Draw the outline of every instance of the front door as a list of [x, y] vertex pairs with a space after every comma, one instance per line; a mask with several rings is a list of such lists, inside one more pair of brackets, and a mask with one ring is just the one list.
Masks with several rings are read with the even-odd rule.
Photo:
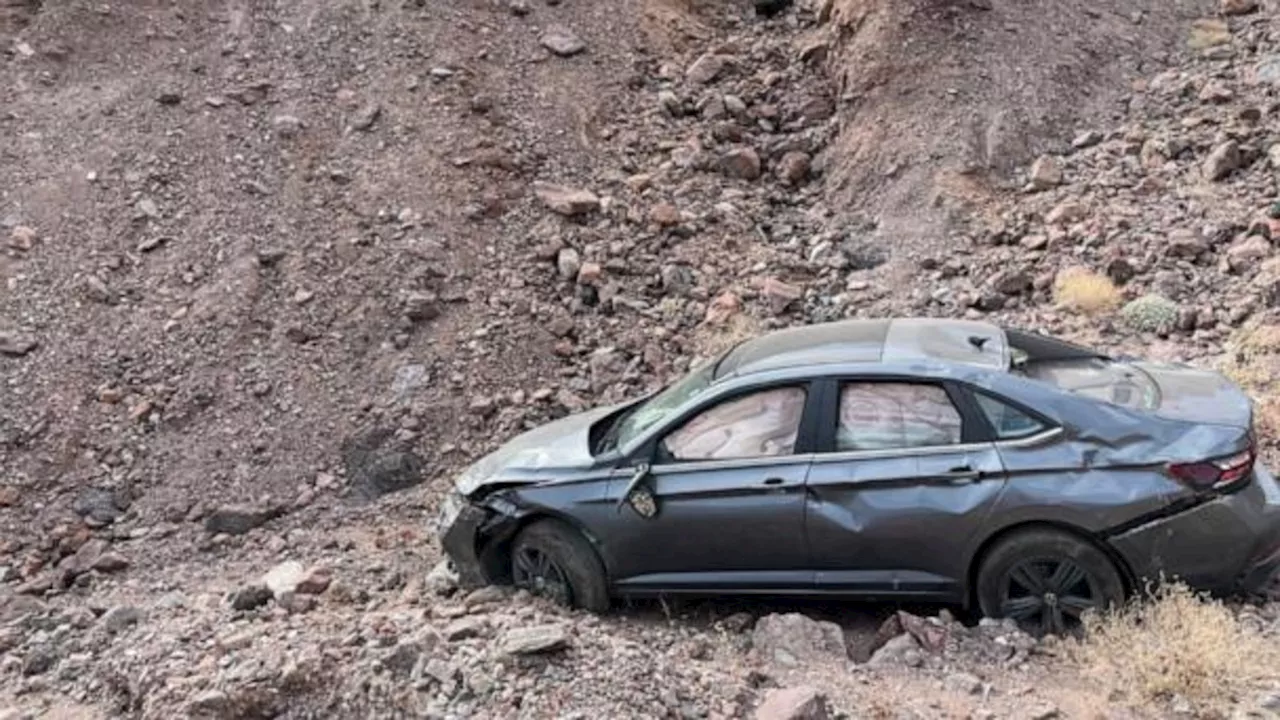
[[806, 527], [819, 589], [868, 595], [914, 593], [923, 598], [952, 600], [964, 585], [966, 541], [980, 528], [1005, 484], [1005, 474], [998, 452], [985, 436], [985, 428], [967, 428], [961, 398], [942, 383], [853, 380], [831, 384], [825, 389], [838, 397], [834, 429], [816, 457], [808, 480]]
[[648, 496], [643, 503], [625, 502], [626, 479], [610, 482], [609, 497], [619, 505], [620, 518], [609, 529], [603, 544], [615, 583], [622, 590], [730, 590], [745, 591], [810, 587], [812, 581], [804, 530], [804, 492], [811, 461], [801, 429], [806, 410], [807, 387], [796, 385], [755, 389], [695, 410], [689, 419], [659, 441], [651, 469], [642, 486]]

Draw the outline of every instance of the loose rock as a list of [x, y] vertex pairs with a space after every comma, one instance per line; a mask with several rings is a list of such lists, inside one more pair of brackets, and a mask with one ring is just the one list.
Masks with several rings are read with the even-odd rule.
[[500, 653], [506, 655], [525, 655], [550, 652], [567, 647], [569, 640], [565, 628], [561, 625], [541, 625], [531, 627], [514, 629], [507, 632], [501, 640], [499, 648]]
[[1054, 156], [1046, 155], [1038, 158], [1031, 167], [1030, 180], [1033, 187], [1038, 190], [1044, 190], [1058, 185], [1063, 182], [1063, 172], [1061, 160]]
[[259, 607], [271, 601], [274, 595], [270, 589], [263, 585], [250, 585], [236, 591], [229, 596], [229, 603], [234, 610], [241, 611], [248, 611]]
[[1227, 249], [1225, 257], [1228, 268], [1231, 272], [1241, 273], [1258, 266], [1261, 262], [1271, 255], [1272, 251], [1271, 243], [1256, 234], [1234, 244]]
[[686, 80], [691, 83], [702, 85], [709, 84], [718, 78], [726, 68], [729, 59], [724, 56], [713, 53], [706, 53], [693, 62], [686, 72]]
[[797, 186], [807, 180], [810, 172], [811, 162], [810, 156], [803, 152], [789, 152], [782, 157], [778, 164], [777, 173], [780, 179], [788, 185]]
[[569, 57], [582, 52], [586, 49], [586, 44], [582, 39], [569, 29], [560, 25], [554, 25], [547, 28], [540, 38], [541, 44], [555, 55], [562, 57]]
[[1232, 16], [1248, 14], [1258, 10], [1258, 0], [1221, 0], [1221, 10], [1224, 15]]
[[0, 331], [0, 355], [11, 357], [22, 357], [34, 351], [40, 344], [35, 337], [26, 333]]
[[761, 161], [755, 150], [749, 147], [736, 147], [721, 155], [720, 164], [721, 171], [728, 176], [748, 180], [755, 180], [761, 176]]
[[362, 106], [352, 117], [351, 125], [354, 130], [361, 131], [366, 131], [371, 130], [374, 125], [381, 116], [382, 112], [382, 107], [379, 103], [373, 102]]
[[122, 493], [106, 489], [89, 487], [82, 490], [73, 503], [72, 508], [75, 513], [83, 518], [86, 523], [92, 526], [99, 527], [112, 523], [120, 517], [129, 507], [128, 498]]
[[9, 245], [13, 248], [24, 252], [32, 250], [38, 238], [38, 234], [33, 228], [26, 226], [17, 226], [12, 229], [9, 238]]
[[204, 526], [207, 532], [215, 534], [243, 535], [277, 517], [282, 514], [282, 510], [278, 508], [267, 508], [247, 506], [221, 506], [216, 509], [205, 518]]
[[581, 260], [578, 251], [572, 248], [564, 248], [559, 251], [556, 262], [558, 273], [562, 279], [571, 280], [576, 278], [582, 266]]
[[103, 615], [99, 624], [108, 632], [112, 634], [118, 634], [140, 623], [144, 617], [141, 609], [128, 605], [120, 605], [112, 608]]
[[879, 667], [897, 665], [912, 667], [918, 666], [923, 661], [919, 643], [913, 636], [907, 633], [903, 633], [891, 639], [875, 652], [866, 664], [872, 667]]
[[842, 629], [834, 623], [814, 620], [798, 613], [770, 614], [757, 621], [752, 636], [752, 646], [755, 651], [765, 657], [790, 665], [806, 662], [828, 660], [846, 660], [848, 655]]
[[581, 216], [596, 211], [600, 205], [600, 200], [595, 194], [588, 191], [539, 181], [534, 183], [534, 191], [537, 198], [548, 208], [554, 212], [564, 216], [571, 217]]
[[783, 314], [794, 303], [803, 297], [803, 289], [771, 277], [767, 277], [763, 282], [761, 288], [762, 294], [769, 306], [771, 312], [776, 315]]
[[831, 717], [826, 697], [813, 687], [803, 686], [791, 688], [772, 690], [757, 709], [754, 716], [756, 720], [827, 720]]
[[1202, 167], [1204, 176], [1209, 180], [1218, 181], [1224, 179], [1240, 166], [1242, 159], [1238, 143], [1233, 140], [1228, 140], [1216, 146], [1205, 160]]

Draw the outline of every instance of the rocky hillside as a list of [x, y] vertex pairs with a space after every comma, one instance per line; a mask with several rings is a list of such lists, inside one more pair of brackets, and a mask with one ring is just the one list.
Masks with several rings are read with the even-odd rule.
[[[986, 317], [1164, 357], [1220, 365], [1260, 392], [1260, 418], [1280, 428], [1268, 388], [1280, 375], [1280, 211], [1275, 180], [1280, 169], [1280, 9], [1255, 2], [1059, 2], [1048, 12], [1008, 0], [760, 2], [721, 0], [466, 0], [462, 2], [0, 2], [0, 577], [0, 705], [13, 717], [746, 717], [1163, 717], [1215, 710], [1267, 713], [1270, 674], [1236, 672], [1214, 692], [1158, 693], [1090, 673], [1090, 656], [995, 625], [965, 627], [930, 609], [645, 604], [602, 618], [569, 614], [491, 588], [462, 597], [439, 572], [428, 520], [453, 471], [521, 428], [664, 384], [700, 354], [740, 332], [838, 317], [913, 314]], [[1277, 610], [1267, 605], [1217, 617], [1218, 640], [1262, 664], [1250, 639], [1275, 637]]]

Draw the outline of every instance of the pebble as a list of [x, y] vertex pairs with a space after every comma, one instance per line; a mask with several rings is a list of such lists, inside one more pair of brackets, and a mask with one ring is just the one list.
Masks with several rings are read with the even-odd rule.
[[555, 55], [562, 57], [570, 57], [583, 52], [586, 48], [586, 44], [579, 36], [569, 29], [561, 25], [552, 25], [546, 29], [540, 38], [541, 44]]
[[9, 246], [17, 250], [25, 252], [29, 251], [33, 249], [38, 238], [38, 234], [33, 228], [19, 225], [11, 230], [9, 238]]

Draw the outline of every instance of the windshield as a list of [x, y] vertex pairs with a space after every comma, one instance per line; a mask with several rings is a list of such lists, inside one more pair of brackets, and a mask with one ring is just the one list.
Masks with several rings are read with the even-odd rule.
[[626, 445], [643, 434], [648, 429], [679, 407], [711, 385], [716, 363], [711, 362], [695, 370], [680, 380], [630, 410], [620, 418], [612, 433], [615, 447]]

